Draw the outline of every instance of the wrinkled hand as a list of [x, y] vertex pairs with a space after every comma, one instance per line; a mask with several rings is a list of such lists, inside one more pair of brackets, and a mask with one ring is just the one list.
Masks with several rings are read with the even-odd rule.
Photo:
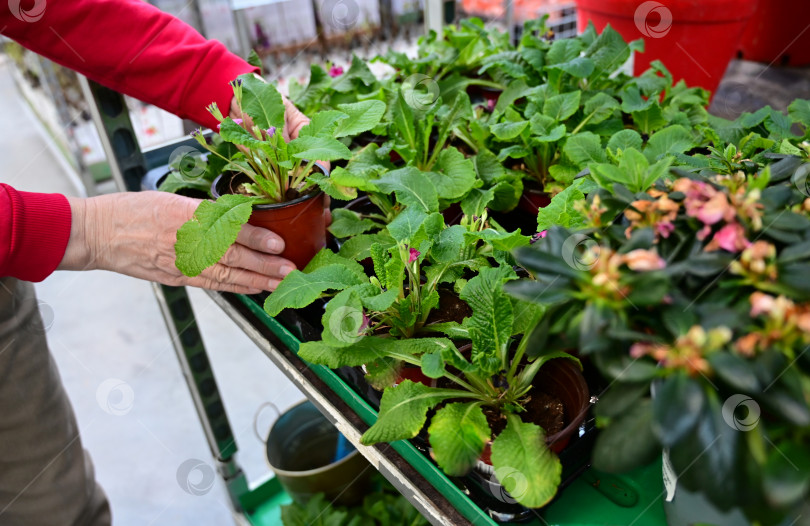
[[164, 192], [138, 192], [113, 194], [84, 199], [68, 197], [72, 214], [71, 232], [65, 256], [58, 268], [62, 270], [107, 270], [172, 286], [192, 286], [215, 290], [252, 294], [265, 290], [274, 290], [283, 277], [296, 267], [293, 263], [276, 255], [284, 250], [284, 241], [270, 230], [246, 224], [242, 228], [234, 245], [230, 247], [220, 262], [193, 278], [186, 277], [175, 267], [175, 246], [177, 229], [192, 217], [200, 201]]

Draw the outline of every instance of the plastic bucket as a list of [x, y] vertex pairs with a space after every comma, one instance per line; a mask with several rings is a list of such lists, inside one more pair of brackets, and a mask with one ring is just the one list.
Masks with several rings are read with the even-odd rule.
[[[266, 440], [266, 458], [271, 468], [286, 491], [298, 504], [304, 504], [317, 493], [324, 493], [328, 501], [341, 505], [351, 505], [360, 502], [368, 491], [370, 478], [374, 471], [365, 459], [357, 450], [353, 450], [341, 459], [334, 461], [338, 444], [339, 432], [310, 401], [303, 401], [280, 415], [272, 427]], [[278, 411], [271, 403], [264, 405]]]
[[608, 23], [628, 41], [644, 38], [645, 52], [634, 56], [634, 74], [638, 75], [648, 69], [650, 62], [657, 59], [662, 61], [672, 74], [675, 82], [683, 78], [690, 87], [702, 87], [714, 93], [722, 78], [729, 63], [737, 51], [743, 31], [756, 6], [756, 0], [652, 0], [646, 1], [610, 0], [577, 0], [578, 18], [578, 28], [581, 33], [587, 26], [588, 21], [592, 21], [599, 33]]

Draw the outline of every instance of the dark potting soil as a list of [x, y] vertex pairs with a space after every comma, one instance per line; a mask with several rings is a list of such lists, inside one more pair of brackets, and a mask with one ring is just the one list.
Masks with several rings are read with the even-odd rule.
[[459, 298], [457, 294], [451, 290], [440, 290], [439, 304], [430, 314], [426, 320], [426, 324], [446, 322], [454, 322], [461, 323], [466, 318], [472, 315], [472, 311], [468, 304]]
[[[547, 437], [562, 430], [565, 426], [565, 412], [563, 403], [560, 399], [532, 388], [529, 395], [529, 400], [522, 405], [527, 410], [519, 415], [524, 422], [533, 423], [543, 428]], [[506, 426], [506, 417], [493, 408], [484, 408], [483, 410], [493, 435], [496, 436], [501, 433]]]

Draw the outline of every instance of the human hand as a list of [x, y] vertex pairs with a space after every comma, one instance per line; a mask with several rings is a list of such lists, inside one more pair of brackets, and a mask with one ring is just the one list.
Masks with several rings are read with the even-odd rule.
[[68, 198], [72, 214], [71, 234], [65, 254], [58, 270], [107, 270], [172, 286], [191, 286], [215, 290], [252, 294], [275, 289], [283, 277], [296, 267], [293, 263], [276, 255], [284, 251], [284, 241], [271, 231], [245, 223], [234, 243], [219, 262], [192, 279], [184, 275], [175, 267], [175, 246], [177, 230], [192, 217], [200, 201], [164, 192], [137, 192], [112, 194], [89, 198]]

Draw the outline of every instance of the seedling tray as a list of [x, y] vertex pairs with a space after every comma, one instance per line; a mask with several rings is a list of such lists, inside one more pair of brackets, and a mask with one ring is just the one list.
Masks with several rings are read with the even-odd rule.
[[[297, 357], [300, 341], [312, 338], [313, 326], [304, 317], [288, 312], [274, 319], [265, 313], [258, 297], [211, 292], [212, 298], [260, 348], [305, 394], [385, 477], [434, 524], [458, 524], [493, 525], [498, 524], [488, 507], [504, 503], [504, 498], [493, 494], [480, 505], [473, 498], [481, 502], [481, 492], [472, 487], [469, 477], [449, 478], [410, 440], [365, 447], [359, 443], [360, 435], [377, 420], [376, 407], [355, 390], [358, 386], [344, 370], [342, 375], [324, 366], [310, 364]], [[574, 441], [568, 449], [570, 457], [579, 457], [579, 462], [563, 460], [567, 485], [550, 505], [541, 510], [532, 510], [531, 515], [522, 523], [533, 525], [549, 524], [572, 525], [633, 524], [639, 526], [654, 526], [666, 524], [662, 507], [663, 489], [660, 462], [621, 477], [605, 476], [587, 467], [590, 433], [584, 439]], [[584, 471], [584, 476], [575, 476]]]

